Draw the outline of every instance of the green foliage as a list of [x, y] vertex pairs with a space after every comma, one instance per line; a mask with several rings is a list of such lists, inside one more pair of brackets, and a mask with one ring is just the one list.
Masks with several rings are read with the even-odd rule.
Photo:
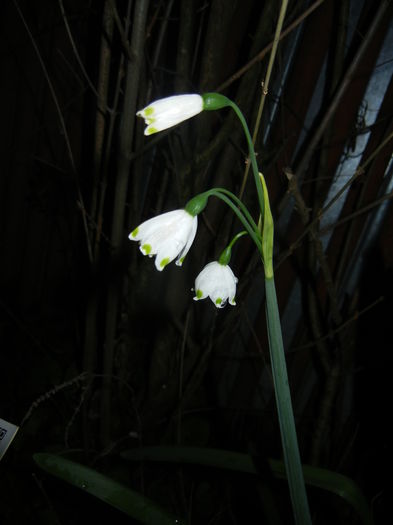
[[174, 517], [151, 500], [139, 493], [92, 469], [83, 465], [54, 454], [38, 453], [32, 456], [36, 463], [44, 470], [54, 476], [92, 495], [142, 523], [154, 525], [160, 524], [165, 525], [182, 524], [181, 520]]
[[[203, 465], [228, 470], [253, 474], [257, 474], [258, 472], [251, 456], [246, 454], [209, 448], [191, 447], [145, 447], [125, 451], [120, 455], [130, 461], [142, 461], [140, 460]], [[338, 496], [347, 502], [357, 514], [363, 525], [373, 525], [373, 519], [370, 507], [361, 490], [353, 480], [341, 474], [326, 469], [303, 465], [303, 473], [306, 484], [310, 487], [318, 488]], [[268, 459], [269, 465], [275, 477], [279, 479], [287, 479], [284, 462], [276, 460]]]

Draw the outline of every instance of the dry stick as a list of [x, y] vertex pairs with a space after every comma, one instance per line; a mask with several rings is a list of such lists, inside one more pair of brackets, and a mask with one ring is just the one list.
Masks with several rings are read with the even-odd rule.
[[297, 175], [301, 177], [307, 169], [310, 161], [328, 125], [336, 111], [355, 74], [356, 70], [364, 56], [384, 15], [389, 3], [387, 0], [383, 0], [375, 16], [367, 33], [362, 41], [356, 54], [334, 96], [332, 101], [316, 131], [313, 135], [305, 153], [296, 170]]
[[179, 380], [178, 404], [177, 425], [177, 444], [180, 445], [181, 443], [181, 435], [182, 413], [182, 409], [183, 405], [182, 401], [183, 387], [184, 365], [184, 356], [188, 334], [188, 330], [191, 311], [190, 308], [187, 312], [186, 317], [183, 333], [182, 342], [180, 352]]
[[[322, 440], [321, 439], [325, 431], [327, 426], [337, 387], [337, 382], [339, 375], [339, 364], [336, 359], [329, 359], [329, 354], [328, 347], [322, 335], [322, 328], [318, 311], [317, 296], [312, 286], [308, 283], [307, 292], [310, 318], [313, 336], [315, 340], [319, 358], [326, 376], [323, 395], [319, 408], [317, 421], [314, 428], [313, 437], [311, 445], [310, 458], [311, 464], [317, 464], [319, 460]], [[309, 230], [309, 236], [310, 242], [314, 247], [315, 255], [320, 267], [331, 302], [333, 317], [336, 324], [341, 323], [341, 315], [338, 308], [333, 278], [319, 237], [316, 224]], [[297, 177], [287, 168], [285, 173], [289, 181], [289, 191], [293, 194], [296, 204], [296, 208], [304, 225], [308, 223], [310, 211], [305, 205], [303, 197], [300, 192], [297, 183]]]
[[[106, 177], [102, 174], [103, 166], [103, 148], [105, 134], [108, 90], [110, 73], [111, 49], [109, 44], [112, 40], [114, 24], [110, 1], [106, 0], [104, 5], [102, 17], [102, 29], [97, 86], [98, 92], [94, 138], [93, 163], [93, 184], [91, 202], [91, 215], [94, 219], [95, 225], [92, 229], [93, 253], [93, 264], [91, 270], [92, 284], [86, 307], [85, 318], [85, 331], [83, 355], [83, 367], [93, 381], [91, 376], [97, 364], [98, 335], [97, 322], [99, 299], [99, 291], [96, 283], [99, 260], [99, 243], [101, 238], [103, 225], [102, 209], [100, 199], [105, 199], [105, 189], [100, 182], [100, 177]], [[91, 430], [89, 425], [87, 404], [83, 404], [83, 429], [85, 450], [88, 451], [90, 434]], [[110, 113], [110, 123], [114, 120], [116, 105]], [[105, 152], [104, 163], [108, 163], [109, 152]], [[85, 393], [85, 397], [89, 397], [91, 382]]]
[[[119, 64], [113, 103], [113, 111], [110, 112], [109, 117], [108, 132], [107, 130], [105, 151], [103, 157], [101, 188], [99, 199], [97, 215], [97, 220], [101, 226], [97, 229], [97, 233], [95, 241], [94, 249], [98, 254], [100, 240], [103, 236], [102, 229], [107, 186], [108, 176], [108, 169], [110, 160], [111, 152], [113, 146], [112, 142], [114, 133], [119, 101], [121, 92], [121, 86], [123, 79], [123, 72], [125, 56], [121, 55]], [[128, 33], [130, 25], [132, 0], [129, 0], [127, 6], [127, 12], [125, 24], [125, 32]], [[129, 157], [130, 162], [133, 160]]]
[[[262, 83], [262, 90], [260, 102], [258, 109], [256, 122], [252, 138], [253, 145], [255, 145], [256, 139], [258, 134], [263, 111], [264, 106], [270, 82], [271, 75], [277, 51], [278, 45], [280, 40], [280, 36], [288, 4], [288, 0], [283, 0], [280, 11], [277, 23], [270, 57], [265, 78], [265, 79]], [[251, 163], [247, 161], [241, 187], [239, 194], [239, 198], [242, 198], [247, 180]]]
[[327, 226], [320, 230], [320, 234], [322, 235], [335, 228], [367, 212], [383, 203], [385, 201], [393, 198], [393, 189], [392, 191], [377, 199], [367, 205], [344, 217], [338, 221], [334, 223]]
[[62, 16], [64, 23], [74, 54], [82, 72], [84, 77], [93, 93], [94, 93], [98, 100], [100, 100], [100, 96], [89, 77], [81, 59], [76, 45], [72, 35], [71, 29], [70, 29], [62, 0], [58, 0], [59, 5]]
[[[315, 253], [323, 275], [331, 303], [334, 322], [339, 323], [341, 316], [337, 304], [335, 287], [333, 279], [326, 257], [324, 253], [322, 244], [318, 234], [317, 226], [317, 222], [313, 221], [311, 227], [308, 232], [310, 240], [313, 244], [315, 249]], [[284, 172], [289, 180], [288, 188], [288, 192], [293, 195], [296, 203], [296, 208], [301, 217], [302, 222], [305, 226], [309, 220], [310, 209], [306, 207], [303, 197], [298, 187], [297, 178], [289, 168], [285, 168]]]
[[[116, 183], [114, 190], [114, 202], [111, 235], [112, 252], [111, 263], [111, 270], [113, 273], [115, 264], [120, 255], [124, 238], [124, 223], [128, 180], [130, 168], [129, 151], [131, 151], [134, 131], [136, 106], [140, 71], [140, 62], [143, 54], [144, 36], [149, 0], [142, 0], [135, 3], [131, 44], [132, 54], [136, 60], [128, 63], [125, 84], [125, 89], [123, 110], [119, 128], [119, 148], [118, 169]], [[100, 437], [102, 445], [106, 445], [110, 439], [111, 417], [111, 393], [114, 352], [117, 327], [120, 287], [113, 274], [108, 287], [105, 330], [106, 338], [105, 350], [103, 358], [103, 371], [104, 375], [101, 402], [101, 422]]]
[[121, 40], [123, 49], [128, 59], [131, 63], [135, 61], [136, 57], [133, 53], [132, 46], [130, 47], [127, 37], [127, 31], [123, 27], [117, 10], [116, 5], [114, 0], [109, 0], [111, 9], [112, 9], [113, 15], [116, 25], [118, 31], [120, 35]]
[[334, 336], [338, 334], [347, 327], [351, 324], [356, 321], [363, 315], [376, 306], [380, 303], [384, 301], [384, 296], [380, 296], [380, 297], [361, 310], [356, 312], [348, 319], [339, 326], [333, 330], [329, 330], [326, 334], [318, 339], [292, 349], [291, 352], [294, 352], [311, 348], [316, 345], [320, 341], [330, 339]]
[[[269, 44], [244, 66], [235, 73], [219, 86], [216, 89], [216, 91], [221, 91], [230, 85], [236, 80], [246, 73], [249, 69], [264, 58], [272, 48], [274, 44], [274, 41]], [[281, 40], [291, 32], [295, 28], [306, 18], [318, 7], [325, 1], [323, 0], [318, 0], [301, 15], [281, 33], [279, 40]]]
[[366, 168], [380, 152], [393, 138], [393, 132], [388, 135], [388, 136], [375, 150], [361, 166], [356, 170], [354, 174], [344, 185], [328, 203], [323, 209], [319, 211], [316, 218], [312, 221], [311, 221], [298, 238], [282, 255], [275, 266], [275, 269], [279, 267], [294, 251], [301, 243], [304, 238], [315, 224], [319, 222], [322, 217], [341, 196], [347, 189], [360, 175], [364, 174]]
[[[349, 86], [362, 59], [381, 21], [389, 3], [388, 0], [383, 0], [376, 15], [373, 20], [370, 27], [359, 48], [334, 96], [308, 146], [296, 170], [298, 177], [303, 178], [304, 173], [307, 169], [310, 161], [329, 123], [333, 117], [346, 91]], [[279, 215], [286, 205], [288, 196], [285, 195], [278, 207]]]
[[[102, 31], [97, 85], [98, 93], [95, 128], [94, 147], [94, 158], [93, 162], [94, 170], [94, 180], [91, 209], [91, 214], [95, 219], [97, 225], [94, 246], [94, 256], [96, 263], [98, 258], [98, 245], [102, 229], [102, 217], [97, 211], [100, 173], [102, 169], [103, 149], [104, 139], [105, 135], [106, 121], [105, 117], [108, 110], [107, 102], [109, 85], [111, 60], [111, 48], [109, 44], [112, 42], [114, 22], [112, 11], [110, 4], [110, 0], [106, 0], [104, 6], [102, 18]], [[113, 119], [114, 107], [113, 111], [109, 113]]]
[[86, 379], [87, 375], [85, 371], [77, 376], [56, 386], [42, 395], [37, 398], [30, 406], [27, 412], [20, 423], [21, 428], [31, 416], [34, 410], [38, 408], [41, 403], [48, 400], [62, 390], [71, 386]]
[[[159, 33], [158, 31], [158, 36], [154, 51], [152, 60], [151, 67], [154, 73], [157, 66], [160, 55], [163, 45], [165, 34], [167, 30], [168, 23], [174, 0], [169, 0], [166, 5], [166, 8], [162, 23], [161, 22]], [[146, 91], [146, 99], [147, 101], [151, 100], [151, 95], [153, 84], [152, 80], [154, 76], [151, 76], [149, 82], [148, 87]]]
[[[303, 176], [317, 147], [326, 131], [336, 110], [344, 95], [375, 33], [387, 7], [387, 2], [382, 4], [373, 20], [366, 36], [360, 46], [357, 53], [335, 95], [316, 132], [311, 139], [310, 143], [297, 169], [297, 176]], [[337, 387], [338, 378], [340, 372], [339, 361], [334, 358], [329, 361], [327, 348], [324, 342], [320, 340], [317, 344], [318, 353], [325, 371], [326, 376], [325, 391], [319, 411], [319, 416], [314, 431], [311, 449], [311, 464], [318, 463], [323, 435], [326, 430]], [[334, 283], [323, 249], [318, 233], [318, 220], [313, 222], [309, 232], [309, 236], [315, 248], [315, 254], [320, 265], [330, 299], [333, 318], [336, 324], [341, 323], [341, 316], [337, 303]], [[319, 336], [321, 332], [317, 312], [317, 305], [314, 291], [309, 287], [309, 294], [310, 313], [314, 335]], [[317, 213], [317, 219], [321, 218]]]
[[[347, 255], [351, 249], [351, 241], [355, 233], [355, 229], [356, 221], [352, 221], [347, 230], [345, 238], [345, 244], [341, 253], [340, 261], [336, 272], [336, 276], [337, 282], [340, 282], [348, 264], [349, 265], [353, 254]], [[372, 166], [371, 166], [366, 178], [364, 182], [361, 186], [360, 194], [356, 202], [357, 207], [358, 205], [358, 210], [349, 215], [355, 217], [357, 216], [359, 211], [362, 210], [359, 214], [364, 212], [370, 209], [376, 205], [375, 203], [371, 203], [371, 205], [366, 206], [364, 211], [364, 207], [360, 208], [361, 203], [364, 202], [368, 187], [368, 183], [370, 178], [371, 178]], [[340, 220], [336, 222], [336, 225], [347, 221], [349, 217], [345, 217], [344, 220]], [[383, 202], [387, 197], [389, 200], [390, 196], [388, 195], [384, 195], [382, 201], [378, 198], [377, 204], [379, 203], [378, 201]]]
[[[101, 45], [98, 76], [98, 82], [97, 103], [94, 146], [93, 161], [93, 172], [94, 180], [92, 193], [91, 216], [94, 217], [96, 226], [95, 231], [95, 239], [93, 251], [93, 274], [95, 273], [98, 262], [98, 241], [102, 228], [102, 219], [101, 215], [97, 215], [97, 205], [100, 171], [101, 171], [103, 143], [105, 134], [105, 117], [109, 80], [109, 76], [111, 52], [107, 41], [112, 39], [113, 29], [113, 19], [109, 5], [109, 0], [107, 0], [104, 5], [103, 18], [103, 29], [104, 33], [101, 38]], [[94, 287], [88, 303], [86, 312], [85, 329], [84, 368], [87, 372], [91, 373], [94, 369], [96, 348], [97, 344], [97, 330], [96, 319], [98, 307], [97, 289]], [[62, 0], [59, 1], [62, 6]]]
[[81, 211], [85, 234], [89, 261], [92, 262], [93, 257], [87, 222], [87, 216], [78, 180], [76, 167], [72, 150], [67, 130], [58, 99], [39, 49], [29, 28], [21, 10], [16, 0], [12, 0], [17, 11], [28, 34], [41, 66], [51, 94], [58, 116], [67, 149], [69, 159], [74, 177], [78, 198], [77, 204]]

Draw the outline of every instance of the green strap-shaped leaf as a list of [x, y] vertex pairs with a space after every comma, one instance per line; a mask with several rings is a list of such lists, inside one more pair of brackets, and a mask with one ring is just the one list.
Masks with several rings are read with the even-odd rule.
[[[144, 460], [196, 464], [241, 472], [257, 474], [252, 457], [246, 454], [230, 451], [225, 451], [217, 449], [209, 449], [194, 447], [146, 447], [126, 451], [121, 454], [125, 459], [132, 461], [139, 461]], [[372, 513], [369, 505], [358, 485], [351, 479], [343, 475], [326, 469], [303, 465], [304, 478], [307, 485], [323, 489], [344, 499], [356, 512], [364, 525], [374, 525]], [[280, 479], [286, 479], [285, 467], [282, 461], [269, 459], [270, 468], [275, 476]]]
[[43, 470], [84, 491], [94, 496], [142, 523], [153, 525], [161, 524], [166, 525], [183, 524], [182, 521], [172, 516], [152, 501], [139, 493], [88, 467], [57, 455], [44, 453], [38, 453], [33, 455], [33, 459]]
[[262, 253], [264, 265], [264, 269], [266, 278], [271, 279], [273, 276], [273, 250], [274, 228], [274, 224], [270, 206], [269, 196], [265, 180], [261, 172], [259, 175], [263, 189], [264, 207], [263, 225], [262, 234]]

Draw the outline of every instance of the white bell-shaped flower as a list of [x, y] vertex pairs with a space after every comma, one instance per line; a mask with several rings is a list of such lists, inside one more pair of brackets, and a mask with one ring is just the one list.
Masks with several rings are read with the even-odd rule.
[[209, 297], [217, 308], [221, 308], [224, 307], [227, 301], [232, 305], [236, 304], [235, 300], [237, 279], [228, 265], [219, 263], [217, 260], [206, 265], [196, 278], [195, 283], [195, 295], [194, 300], [200, 300]]
[[129, 234], [129, 240], [140, 241], [140, 249], [143, 254], [152, 257], [156, 254], [155, 265], [158, 271], [162, 271], [164, 267], [177, 257], [176, 265], [181, 266], [185, 257], [189, 250], [195, 237], [197, 228], [197, 216], [193, 216], [184, 209], [180, 209], [162, 214], [144, 222]]
[[203, 100], [201, 96], [197, 94], [185, 94], [163, 98], [151, 103], [143, 109], [137, 112], [137, 116], [143, 117], [147, 126], [144, 131], [144, 135], [150, 135], [174, 126], [198, 114], [204, 109], [203, 104]]

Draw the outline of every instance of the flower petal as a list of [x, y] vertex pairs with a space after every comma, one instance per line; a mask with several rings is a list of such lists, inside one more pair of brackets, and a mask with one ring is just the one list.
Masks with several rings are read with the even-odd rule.
[[155, 265], [158, 271], [162, 271], [164, 267], [176, 258], [178, 258], [177, 264], [181, 265], [195, 237], [197, 226], [197, 217], [192, 215], [183, 209], [168, 212], [148, 220], [143, 223], [133, 230], [129, 236], [130, 240], [139, 241], [140, 245], [140, 250], [143, 254], [151, 257], [156, 255]]
[[147, 126], [144, 132], [146, 136], [174, 126], [200, 113], [203, 109], [203, 100], [201, 96], [197, 94], [183, 94], [164, 98], [153, 102], [143, 109], [137, 112], [137, 116], [143, 117]]
[[223, 308], [228, 301], [230, 305], [235, 305], [235, 299], [237, 279], [228, 265], [223, 265], [216, 261], [214, 261], [206, 265], [197, 277], [195, 281], [195, 295], [194, 300], [198, 300], [203, 299], [209, 296], [213, 303], [218, 308]]

